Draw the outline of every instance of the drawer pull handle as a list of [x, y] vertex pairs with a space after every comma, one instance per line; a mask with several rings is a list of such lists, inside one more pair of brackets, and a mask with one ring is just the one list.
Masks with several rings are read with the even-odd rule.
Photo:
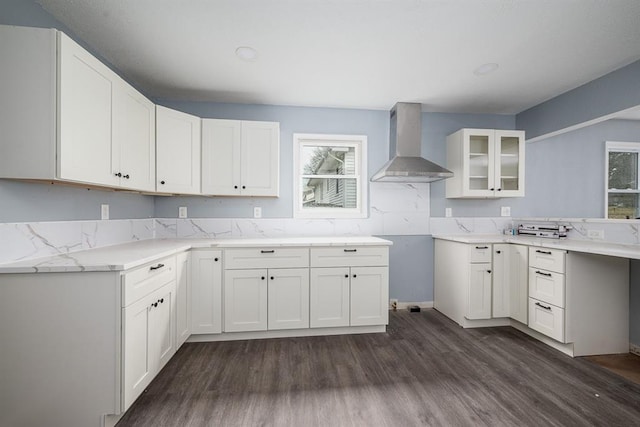
[[161, 304], [165, 301], [164, 300], [162, 297], [159, 301], [160, 305]]
[[537, 253], [548, 255], [550, 255], [553, 253], [549, 251], [536, 250], [536, 254]]
[[477, 246], [474, 248], [481, 250], [488, 249], [488, 246]]
[[344, 249], [344, 252], [348, 252], [352, 253], [357, 252], [357, 249]]
[[262, 254], [273, 253], [276, 251], [274, 250], [261, 250], [261, 252]]
[[551, 311], [551, 307], [549, 306], [545, 306], [541, 304], [538, 302], [536, 302], [535, 305], [540, 307], [546, 310]]
[[152, 271], [160, 269], [164, 267], [165, 265], [161, 263], [159, 263], [159, 264], [155, 266], [151, 266], [150, 269], [150, 271]]
[[152, 307], [157, 307], [158, 306], [158, 302], [156, 302], [150, 305], [154, 306]]
[[535, 271], [535, 273], [540, 275], [548, 277], [552, 277], [552, 274], [550, 273], [546, 273], [539, 271]]

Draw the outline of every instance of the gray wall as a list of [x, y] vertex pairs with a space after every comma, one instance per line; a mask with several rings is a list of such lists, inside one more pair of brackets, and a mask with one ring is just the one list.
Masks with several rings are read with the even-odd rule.
[[540, 104], [516, 115], [516, 124], [518, 128], [526, 130], [528, 139], [532, 139], [543, 135], [573, 126], [640, 105], [640, 61], [635, 62]]

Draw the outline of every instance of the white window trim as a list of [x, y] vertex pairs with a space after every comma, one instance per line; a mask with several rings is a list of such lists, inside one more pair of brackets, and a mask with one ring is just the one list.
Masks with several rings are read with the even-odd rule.
[[[368, 218], [368, 193], [367, 154], [367, 135], [306, 134], [295, 134], [293, 137], [294, 160], [293, 183], [293, 218], [302, 218], [330, 219], [341, 218]], [[328, 144], [332, 145], [337, 146], [343, 145], [348, 146], [355, 146], [356, 160], [356, 176], [359, 181], [359, 186], [355, 209], [339, 208], [318, 208], [303, 210], [302, 205], [300, 169], [300, 147], [304, 145]]]
[[636, 152], [640, 153], [640, 142], [631, 142], [605, 141], [605, 158], [604, 181], [604, 190], [605, 194], [604, 199], [604, 218], [608, 218], [608, 199], [610, 193], [620, 193], [618, 194], [630, 193], [635, 194], [640, 192], [640, 188], [637, 190], [622, 190], [610, 191], [608, 187], [609, 183], [608, 181], [609, 167], [609, 152]]

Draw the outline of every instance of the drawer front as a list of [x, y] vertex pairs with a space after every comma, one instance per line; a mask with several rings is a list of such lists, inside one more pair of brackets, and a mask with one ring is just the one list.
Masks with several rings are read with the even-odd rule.
[[474, 245], [470, 245], [470, 263], [491, 263], [492, 257], [492, 244], [476, 244]]
[[537, 300], [533, 298], [529, 298], [529, 312], [528, 316], [529, 320], [528, 325], [531, 329], [535, 330], [560, 342], [564, 342], [564, 325], [565, 327], [564, 309], [560, 308], [548, 303]]
[[531, 297], [562, 308], [565, 307], [565, 275], [536, 268], [529, 268], [529, 296]]
[[559, 273], [565, 273], [565, 258], [566, 252], [561, 250], [556, 250], [543, 248], [529, 247], [529, 266]]
[[311, 248], [311, 267], [334, 267], [357, 266], [388, 266], [388, 247], [354, 246], [341, 246], [339, 247], [317, 248]]
[[272, 247], [270, 248], [255, 248], [233, 249], [225, 249], [224, 266], [225, 269], [243, 269], [266, 268], [301, 268], [309, 266], [309, 249], [305, 248], [290, 248]]
[[123, 307], [127, 306], [161, 287], [176, 278], [176, 261], [175, 256], [171, 256], [124, 273], [122, 274], [123, 297]]

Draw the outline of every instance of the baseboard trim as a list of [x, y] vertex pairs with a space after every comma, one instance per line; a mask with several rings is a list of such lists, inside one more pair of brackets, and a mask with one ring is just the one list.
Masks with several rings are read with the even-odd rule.
[[629, 352], [636, 355], [640, 356], [640, 346], [632, 343], [629, 343]]

